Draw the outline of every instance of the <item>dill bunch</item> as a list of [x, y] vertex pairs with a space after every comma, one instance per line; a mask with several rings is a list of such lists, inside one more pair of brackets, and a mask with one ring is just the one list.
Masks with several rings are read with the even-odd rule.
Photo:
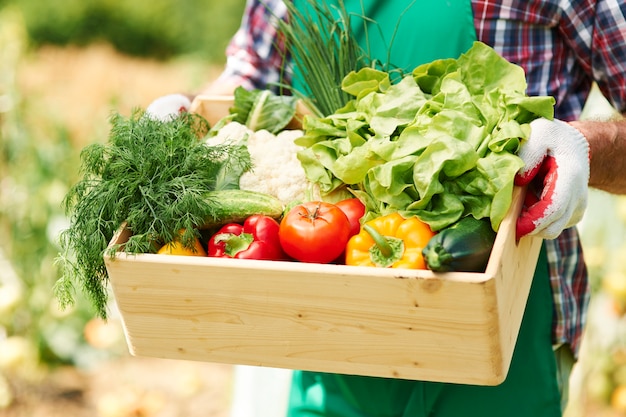
[[[209, 191], [226, 188], [236, 188], [237, 178], [251, 167], [250, 156], [245, 146], [225, 145], [207, 146], [202, 139], [210, 129], [206, 120], [196, 114], [185, 114], [166, 123], [144, 116], [142, 111], [135, 111], [128, 119], [116, 113], [110, 119], [111, 127], [107, 144], [90, 144], [81, 151], [81, 179], [67, 192], [63, 204], [70, 221], [69, 227], [60, 234], [61, 251], [57, 260], [61, 268], [61, 275], [55, 286], [55, 293], [62, 308], [73, 304], [75, 284], [79, 284], [100, 318], [106, 318], [108, 276], [103, 257], [115, 232], [124, 221], [133, 234], [123, 249], [129, 253], [152, 253], [163, 243], [173, 240], [183, 229], [182, 243], [189, 246], [199, 233], [196, 228], [205, 220], [214, 216], [220, 205], [206, 196]], [[112, 257], [118, 248], [110, 248]]]

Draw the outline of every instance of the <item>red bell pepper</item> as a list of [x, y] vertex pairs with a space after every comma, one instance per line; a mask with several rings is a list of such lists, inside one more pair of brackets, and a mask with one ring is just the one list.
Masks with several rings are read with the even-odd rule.
[[243, 259], [272, 260], [284, 260], [288, 259], [280, 244], [278, 232], [279, 230], [279, 223], [271, 217], [260, 215], [254, 215], [247, 218], [243, 224], [231, 223], [225, 225], [216, 233], [210, 238], [208, 246], [208, 256], [213, 257], [221, 257]]

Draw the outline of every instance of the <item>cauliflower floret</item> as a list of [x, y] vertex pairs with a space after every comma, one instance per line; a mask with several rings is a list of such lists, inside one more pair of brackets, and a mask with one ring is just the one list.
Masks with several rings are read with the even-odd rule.
[[253, 166], [252, 170], [243, 174], [240, 179], [240, 189], [262, 192], [273, 195], [286, 204], [304, 199], [306, 190], [308, 186], [308, 181], [300, 162], [297, 158], [297, 153], [301, 148], [293, 142], [304, 133], [300, 130], [286, 130], [274, 135], [264, 129], [250, 134], [247, 144]]
[[252, 134], [252, 131], [243, 124], [236, 122], [230, 122], [218, 130], [215, 135], [206, 139], [206, 144], [212, 146], [230, 143], [236, 144], [237, 143], [245, 142], [246, 138]]

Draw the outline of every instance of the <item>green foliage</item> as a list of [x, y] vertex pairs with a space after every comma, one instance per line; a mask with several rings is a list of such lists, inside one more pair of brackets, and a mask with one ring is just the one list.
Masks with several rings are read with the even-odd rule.
[[65, 45], [84, 45], [99, 41], [112, 43], [119, 51], [132, 55], [164, 59], [184, 54], [194, 54], [211, 61], [220, 62], [224, 59], [224, 49], [240, 23], [245, 0], [217, 1], [179, 0], [70, 0], [43, 2], [39, 0], [3, 0], [7, 4], [16, 4], [23, 12], [28, 34], [35, 47], [46, 44]]
[[286, 2], [289, 14], [289, 23], [282, 20], [278, 22], [280, 31], [285, 37], [287, 48], [294, 61], [294, 65], [302, 70], [301, 79], [294, 80], [295, 94], [307, 102], [307, 106], [320, 116], [328, 116], [344, 106], [351, 98], [341, 87], [342, 81], [349, 72], [357, 70], [369, 64], [368, 59], [351, 33], [350, 18], [343, 4], [338, 9], [338, 16], [333, 15], [333, 11], [329, 6], [308, 2], [299, 6], [292, 2]]
[[235, 99], [234, 104], [230, 111], [234, 113], [233, 121], [246, 125], [251, 130], [256, 131], [264, 129], [269, 131], [270, 133], [277, 134], [285, 128], [295, 115], [296, 111], [296, 98], [292, 96], [273, 95], [269, 90], [259, 90], [249, 91], [239, 86], [235, 91]]
[[133, 234], [123, 249], [130, 253], [154, 252], [162, 244], [173, 241], [181, 230], [185, 231], [181, 238], [183, 244], [191, 247], [195, 228], [216, 215], [220, 203], [207, 198], [208, 193], [216, 189], [219, 172], [226, 167], [240, 173], [250, 169], [250, 155], [245, 147], [225, 145], [208, 146], [198, 138], [207, 134], [208, 125], [202, 117], [189, 113], [165, 122], [146, 117], [138, 110], [128, 119], [118, 114], [112, 116], [109, 140], [106, 144], [93, 143], [81, 151], [83, 177], [69, 191], [64, 202], [71, 226], [61, 234], [62, 257], [60, 257], [63, 274], [56, 286], [56, 292], [63, 307], [72, 304], [73, 283], [80, 285], [96, 310], [97, 314], [103, 318], [107, 317], [107, 276], [103, 256], [116, 229], [126, 220]]
[[57, 277], [55, 261], [59, 248], [55, 245], [57, 229], [65, 224], [60, 203], [67, 190], [69, 180], [73, 178], [77, 160], [66, 130], [58, 125], [50, 133], [55, 139], [50, 141], [34, 135], [21, 117], [29, 106], [24, 102], [11, 111], [0, 115], [0, 175], [2, 186], [0, 201], [0, 228], [3, 237], [0, 243], [0, 249], [11, 263], [12, 271], [19, 279], [19, 285], [1, 279], [7, 271], [0, 271], [0, 292], [17, 288], [19, 297], [9, 305], [3, 304], [0, 308], [0, 331], [10, 336], [21, 336], [35, 346], [41, 359], [47, 363], [75, 363], [78, 351], [84, 352], [91, 351], [84, 339], [81, 325], [94, 314], [81, 302], [71, 313], [63, 314], [58, 310], [52, 291], [52, 287]]

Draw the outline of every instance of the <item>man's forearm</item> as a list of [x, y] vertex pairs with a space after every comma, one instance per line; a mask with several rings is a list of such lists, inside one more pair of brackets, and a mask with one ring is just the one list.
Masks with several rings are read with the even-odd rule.
[[614, 121], [581, 121], [571, 122], [571, 125], [578, 129], [588, 140], [590, 148], [590, 171], [589, 186], [615, 194], [626, 194], [626, 119]]

